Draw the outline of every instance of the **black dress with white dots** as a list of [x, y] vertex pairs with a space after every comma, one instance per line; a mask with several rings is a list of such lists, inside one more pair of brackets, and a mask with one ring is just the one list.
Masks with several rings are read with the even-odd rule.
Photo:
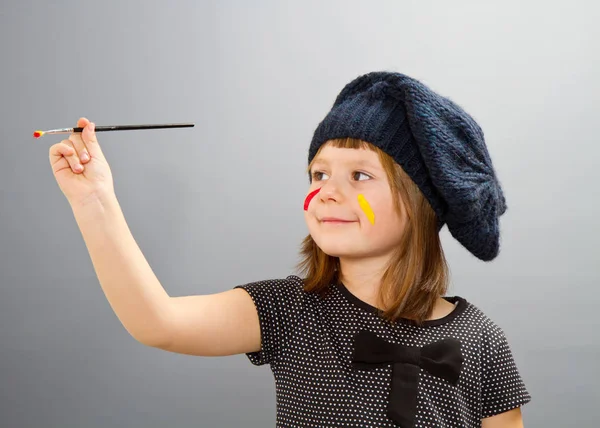
[[[266, 280], [235, 286], [247, 290], [256, 305], [260, 322], [262, 347], [260, 351], [246, 354], [253, 365], [269, 364], [274, 375], [276, 391], [276, 427], [437, 427], [481, 427], [481, 419], [507, 411], [529, 402], [531, 398], [518, 371], [503, 331], [473, 305], [460, 297], [445, 297], [456, 306], [452, 313], [443, 318], [426, 322], [419, 326], [407, 319], [391, 323], [376, 314], [377, 309], [356, 297], [342, 284], [333, 284], [325, 298], [304, 291], [302, 279], [295, 275], [282, 279]], [[358, 361], [368, 352], [367, 358], [380, 359], [379, 363]], [[359, 345], [359, 337], [367, 341]]]

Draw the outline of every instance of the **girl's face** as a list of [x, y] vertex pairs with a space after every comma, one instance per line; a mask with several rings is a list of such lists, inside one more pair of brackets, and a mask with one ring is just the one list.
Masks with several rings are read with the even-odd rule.
[[398, 214], [392, 195], [389, 181], [376, 152], [366, 149], [337, 148], [330, 145], [325, 145], [315, 159], [310, 171], [312, 180], [307, 196], [319, 189], [306, 206], [305, 218], [310, 234], [317, 245], [327, 254], [334, 257], [347, 258], [374, 257], [390, 254], [399, 244], [404, 227], [404, 219]]

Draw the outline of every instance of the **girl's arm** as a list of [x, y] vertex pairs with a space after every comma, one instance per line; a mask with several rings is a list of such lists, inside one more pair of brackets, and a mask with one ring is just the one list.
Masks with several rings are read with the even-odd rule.
[[482, 419], [482, 428], [524, 428], [521, 410], [519, 406], [517, 408], [488, 418]]
[[205, 356], [229, 355], [260, 350], [261, 340], [257, 311], [251, 298], [245, 290], [235, 289], [216, 294], [173, 298], [168, 295], [151, 269], [130, 231], [116, 197], [108, 194], [71, 207], [88, 250], [100, 284], [113, 310], [124, 327], [132, 337], [143, 344], [173, 352]]

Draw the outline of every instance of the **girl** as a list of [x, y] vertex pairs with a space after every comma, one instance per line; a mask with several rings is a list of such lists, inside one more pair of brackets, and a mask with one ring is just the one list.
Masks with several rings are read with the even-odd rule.
[[507, 207], [479, 126], [462, 108], [411, 77], [391, 72], [374, 72], [356, 78], [342, 89], [332, 108], [315, 131], [308, 155], [310, 184], [304, 204], [305, 218], [310, 233], [303, 242], [300, 266], [303, 275], [250, 283], [213, 295], [170, 297], [156, 278], [130, 232], [114, 192], [111, 172], [95, 136], [94, 124], [83, 118], [76, 124], [86, 129], [51, 147], [50, 160], [58, 184], [71, 205], [105, 295], [125, 328], [139, 343], [173, 352], [204, 356], [246, 354], [254, 365], [269, 364], [275, 377], [277, 397], [277, 427], [522, 427], [520, 406], [531, 401], [502, 330], [463, 297], [446, 297], [448, 273], [438, 233], [444, 225], [467, 250], [483, 261], [493, 260], [499, 252], [499, 219]]

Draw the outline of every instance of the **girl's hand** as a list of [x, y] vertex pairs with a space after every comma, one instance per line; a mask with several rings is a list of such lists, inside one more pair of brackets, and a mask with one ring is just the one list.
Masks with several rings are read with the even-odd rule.
[[72, 133], [70, 137], [52, 146], [49, 152], [49, 159], [54, 175], [61, 190], [71, 205], [83, 205], [92, 199], [114, 194], [114, 188], [111, 170], [102, 152], [94, 131], [94, 124], [81, 117], [77, 123], [77, 127], [85, 127], [81, 133]]

